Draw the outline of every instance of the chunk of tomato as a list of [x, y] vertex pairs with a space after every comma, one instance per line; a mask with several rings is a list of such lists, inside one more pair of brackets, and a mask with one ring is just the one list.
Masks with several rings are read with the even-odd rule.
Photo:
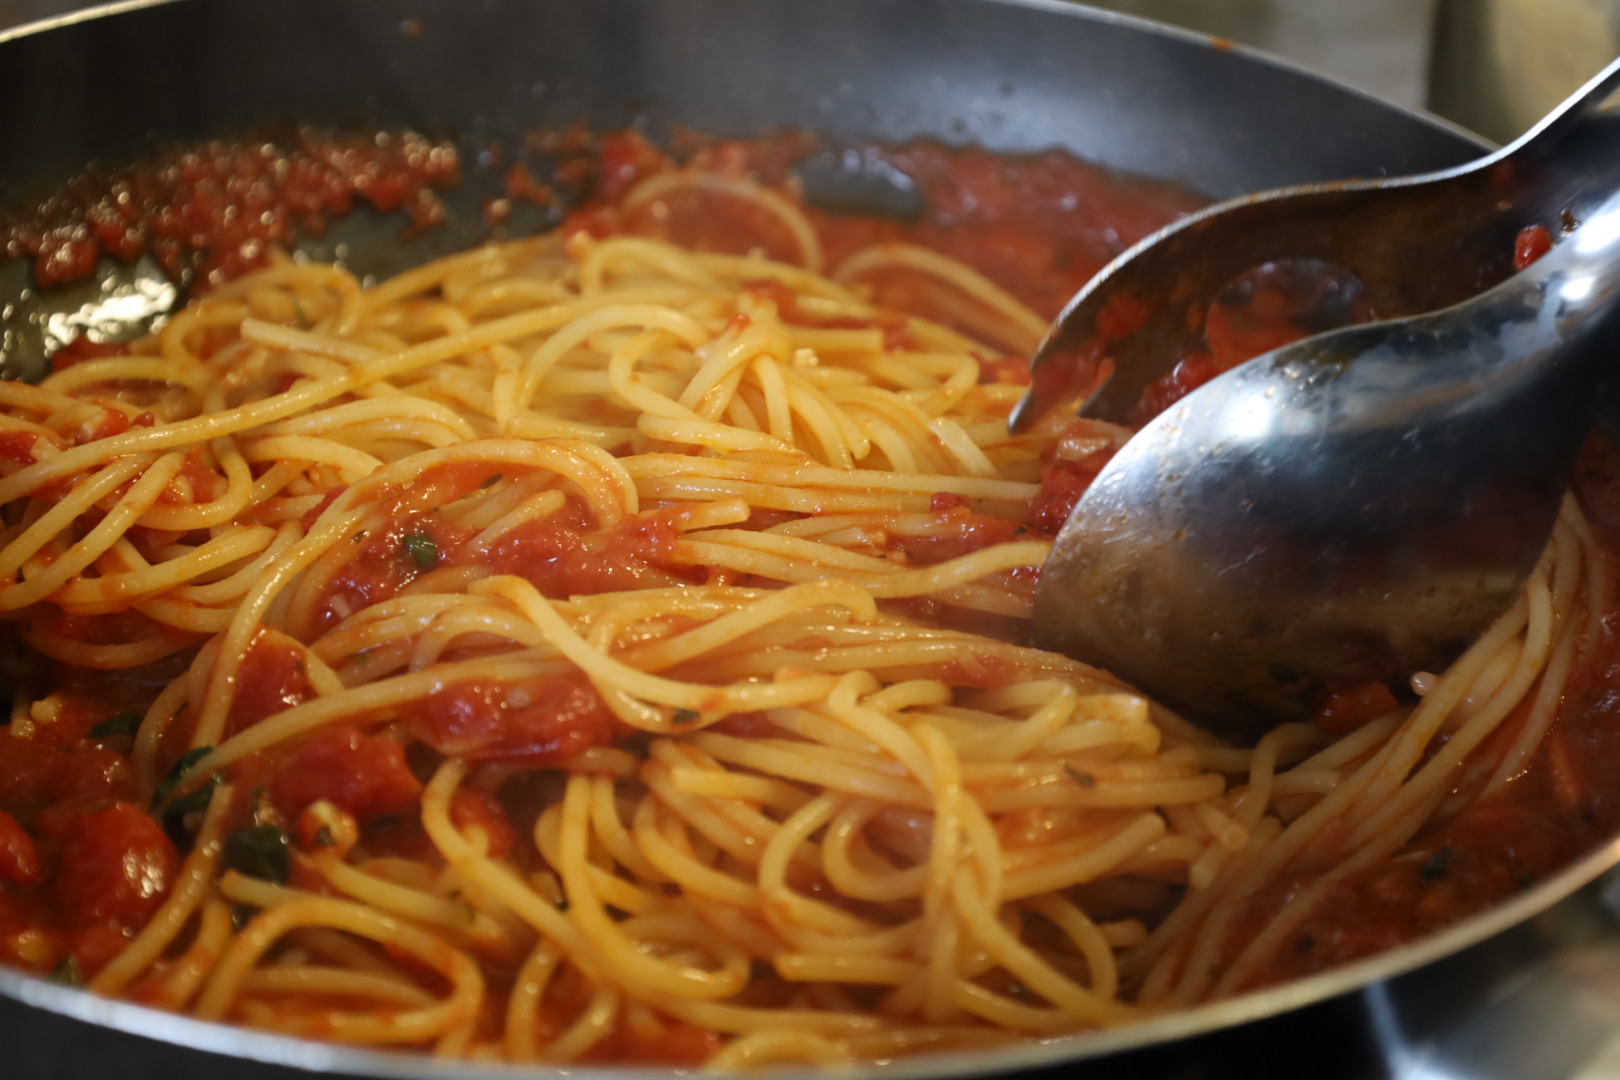
[[177, 852], [162, 828], [148, 813], [131, 803], [119, 802], [100, 810], [78, 814], [66, 824], [62, 837], [57, 868], [50, 884], [53, 899], [68, 923], [77, 926], [109, 925], [125, 929], [139, 926], [155, 911], [168, 893], [179, 864]]
[[420, 794], [421, 785], [408, 766], [403, 745], [392, 739], [352, 730], [321, 731], [301, 744], [279, 765], [268, 787], [272, 803], [289, 818], [294, 818], [311, 803], [323, 798], [362, 821], [400, 812], [410, 806]]

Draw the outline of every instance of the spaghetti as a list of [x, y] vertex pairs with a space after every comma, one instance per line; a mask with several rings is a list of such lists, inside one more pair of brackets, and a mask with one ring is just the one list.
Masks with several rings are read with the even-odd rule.
[[[71, 748], [94, 768], [0, 786], [0, 918], [6, 959], [43, 971], [77, 968], [91, 991], [298, 1035], [507, 1061], [698, 1060], [726, 1070], [782, 1062], [835, 1063], [1077, 1031], [1252, 986], [1337, 886], [1399, 854], [1425, 828], [1509, 787], [1535, 757], [1608, 599], [1601, 554], [1573, 499], [1521, 600], [1448, 672], [1420, 679], [1422, 694], [1336, 739], [1314, 725], [1282, 726], [1249, 750], [1223, 744], [1095, 670], [1021, 645], [1048, 536], [1039, 526], [1043, 471], [1104, 456], [1125, 433], [1093, 424], [1010, 437], [1004, 420], [1021, 387], [994, 379], [998, 356], [1031, 348], [1044, 320], [967, 265], [919, 247], [882, 244], [854, 253], [823, 277], [816, 227], [790, 197], [731, 174], [667, 170], [624, 196], [626, 212], [689, 194], [737, 202], [791, 238], [794, 261], [696, 250], [649, 237], [576, 232], [474, 249], [367, 288], [338, 268], [279, 259], [194, 303], [128, 351], [65, 365], [36, 386], [0, 383], [1, 608], [42, 668], [23, 675], [0, 760]], [[873, 301], [872, 282], [891, 272], [971, 313], [965, 331]]]

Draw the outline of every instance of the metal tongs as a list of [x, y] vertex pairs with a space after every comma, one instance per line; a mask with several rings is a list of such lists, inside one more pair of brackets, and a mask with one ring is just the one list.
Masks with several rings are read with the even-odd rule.
[[[1620, 80], [1618, 60], [1517, 142], [1468, 166], [1421, 176], [1290, 188], [1234, 199], [1177, 222], [1119, 257], [1071, 301], [1034, 355], [1031, 387], [1012, 414], [1016, 432], [1056, 407], [1082, 400], [1081, 416], [1126, 423], [1146, 389], [1193, 348], [1205, 313], [1234, 279], [1257, 266], [1291, 259], [1336, 266], [1358, 279], [1378, 321], [1310, 337], [1248, 362], [1197, 389], [1145, 426], [1106, 467], [1072, 513], [1043, 572], [1034, 612], [1037, 642], [1110, 669], [1160, 699], [1243, 739], [1306, 714], [1333, 690], [1440, 668], [1511, 601], [1545, 547], [1593, 411], [1594, 390], [1620, 348], [1620, 115], [1604, 104]], [[1512, 275], [1515, 237], [1524, 226], [1540, 224], [1561, 239], [1540, 261]]]

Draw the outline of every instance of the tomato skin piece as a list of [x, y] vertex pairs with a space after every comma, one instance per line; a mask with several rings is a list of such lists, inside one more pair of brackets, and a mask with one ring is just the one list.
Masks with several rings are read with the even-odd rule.
[[1040, 531], [1054, 535], [1062, 529], [1074, 507], [1115, 453], [1113, 448], [1092, 451], [1079, 460], [1056, 459], [1043, 466], [1040, 484], [1040, 494], [1030, 500], [1029, 507], [1032, 524]]
[[518, 834], [498, 800], [489, 792], [472, 788], [458, 788], [453, 794], [449, 809], [451, 821], [463, 832], [473, 827], [482, 830], [488, 841], [488, 855], [495, 859], [506, 858], [517, 848]]
[[36, 884], [42, 879], [43, 869], [38, 852], [31, 838], [13, 816], [0, 809], [0, 882], [26, 886]]
[[295, 819], [311, 803], [323, 798], [363, 822], [405, 810], [419, 797], [421, 785], [408, 766], [403, 745], [392, 739], [352, 730], [331, 730], [318, 733], [295, 748], [287, 759], [280, 762], [268, 786], [270, 801], [290, 819]]
[[405, 723], [418, 739], [445, 755], [480, 760], [520, 760], [543, 766], [563, 762], [594, 746], [611, 743], [619, 724], [590, 683], [581, 678], [558, 678], [511, 686], [472, 681], [455, 684], [431, 695], [422, 708]]
[[512, 573], [531, 581], [546, 597], [557, 598], [662, 586], [694, 575], [693, 569], [675, 562], [676, 545], [682, 534], [674, 522], [663, 516], [645, 515], [605, 531], [574, 530], [551, 519], [536, 520], [518, 526], [492, 544], [479, 556], [479, 563], [498, 573]]
[[949, 532], [936, 535], [910, 536], [896, 534], [891, 537], [892, 545], [904, 551], [912, 565], [933, 565], [999, 544], [1014, 541], [1024, 532], [1017, 523], [1008, 518], [990, 514], [978, 514], [963, 506], [941, 508], [942, 501], [937, 493], [932, 502], [932, 512], [954, 527]]
[[1548, 252], [1554, 244], [1548, 229], [1540, 225], [1531, 225], [1520, 230], [1515, 239], [1513, 258], [1514, 271], [1522, 271]]
[[709, 730], [742, 738], [764, 738], [778, 735], [779, 731], [765, 711], [751, 711], [740, 713], [733, 713], [710, 726]]
[[228, 715], [227, 730], [233, 734], [259, 723], [263, 719], [304, 702], [314, 695], [308, 678], [302, 647], [283, 639], [277, 642], [261, 630], [251, 643], [238, 671], [237, 684]]
[[168, 892], [180, 862], [174, 846], [160, 826], [148, 813], [131, 803], [119, 802], [103, 809], [78, 814], [67, 823], [62, 834], [58, 865], [48, 888], [68, 924], [82, 928], [105, 924], [125, 930], [141, 925], [159, 906]]
[[34, 453], [35, 445], [41, 437], [32, 432], [23, 430], [0, 432], [0, 460], [11, 462], [18, 466], [24, 466], [35, 463], [37, 459]]

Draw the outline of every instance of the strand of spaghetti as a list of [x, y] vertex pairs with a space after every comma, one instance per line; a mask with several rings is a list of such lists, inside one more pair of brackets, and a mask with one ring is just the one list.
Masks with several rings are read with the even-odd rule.
[[[1212, 992], [1218, 995], [1230, 994], [1250, 980], [1265, 960], [1298, 925], [1306, 917], [1313, 912], [1337, 885], [1391, 857], [1412, 837], [1445, 793], [1439, 790], [1431, 794], [1425, 803], [1409, 811], [1405, 821], [1393, 826], [1291, 896], [1283, 909], [1247, 943], [1213, 983]], [[1194, 969], [1206, 976], [1215, 975], [1215, 970], [1207, 968]]]
[[183, 463], [183, 458], [177, 454], [168, 454], [150, 465], [119, 499], [116, 505], [84, 536], [46, 567], [15, 582], [8, 581], [0, 591], [0, 610], [17, 610], [45, 598], [104, 554], [162, 494]]
[[329, 996], [369, 999], [382, 1005], [410, 1009], [419, 1009], [431, 1004], [433, 997], [411, 983], [373, 972], [345, 970], [322, 966], [278, 965], [254, 969], [243, 977], [242, 986], [243, 993], [302, 994], [316, 997]]
[[602, 331], [626, 327], [658, 330], [695, 350], [709, 341], [711, 333], [695, 320], [681, 313], [656, 304], [619, 303], [598, 308], [569, 322], [550, 337], [523, 362], [515, 394], [511, 399], [497, 400], [496, 420], [503, 428], [508, 419], [531, 400], [545, 375], [561, 356], [589, 337]]
[[[1570, 610], [1577, 602], [1574, 595], [1576, 580], [1559, 581], [1554, 590], [1553, 611], [1560, 613], [1569, 611], [1568, 616], [1559, 619], [1558, 635], [1552, 655], [1548, 660], [1530, 708], [1512, 745], [1502, 758], [1480, 798], [1489, 797], [1522, 771], [1546, 734], [1562, 696], [1580, 646], [1583, 628]], [[1567, 570], [1571, 578], [1578, 578], [1580, 573], [1598, 561], [1595, 553], [1583, 550], [1582, 538], [1571, 528], [1565, 528], [1562, 537], [1555, 535], [1558, 551], [1555, 564], [1561, 579]]]
[[[651, 757], [638, 776], [657, 801], [643, 800], [636, 808], [633, 827], [642, 831], [655, 825], [663, 830], [664, 838], [689, 858], [698, 859], [697, 850], [687, 833], [688, 829], [730, 859], [734, 872], [751, 878], [758, 869], [770, 844], [780, 835], [782, 827], [775, 819], [753, 808], [727, 801], [711, 801], [680, 792], [673, 782], [673, 770], [703, 760], [698, 752], [671, 740], [657, 740], [651, 749]], [[796, 873], [814, 873], [816, 863], [810, 850], [790, 845], [785, 856], [794, 864]], [[796, 800], [790, 813], [797, 813], [812, 801], [809, 797]], [[663, 816], [659, 807], [667, 808], [675, 817]]]
[[1134, 855], [1139, 854], [1167, 834], [1165, 820], [1157, 813], [1144, 813], [1130, 819], [1105, 839], [1087, 842], [1051, 843], [1039, 849], [1040, 866], [1026, 868], [1008, 866], [1002, 880], [1003, 897], [1007, 900], [1023, 900], [1098, 880], [1116, 871]]
[[179, 532], [215, 528], [235, 521], [252, 504], [255, 487], [251, 469], [233, 438], [223, 437], [211, 441], [208, 447], [225, 474], [226, 490], [210, 502], [173, 506], [159, 504], [149, 508], [141, 517], [140, 524], [146, 528]]
[[675, 190], [686, 188], [729, 195], [755, 204], [779, 220], [788, 230], [798, 248], [805, 269], [813, 274], [820, 274], [822, 269], [821, 245], [814, 229], [799, 209], [781, 195], [747, 179], [696, 169], [681, 169], [652, 176], [638, 184], [627, 193], [620, 207], [627, 213], [642, 205], [658, 199]]
[[503, 1033], [503, 1044], [507, 1060], [518, 1063], [538, 1061], [541, 1053], [537, 1032], [543, 995], [559, 965], [562, 955], [555, 945], [543, 938], [538, 940], [516, 975], [507, 1003]]
[[49, 542], [60, 535], [91, 508], [123, 486], [157, 460], [154, 456], [133, 456], [110, 464], [95, 475], [79, 482], [71, 492], [43, 513], [0, 550], [0, 580], [12, 582], [27, 561], [31, 559]]
[[193, 704], [199, 713], [190, 745], [194, 748], [217, 744], [224, 730], [240, 664], [263, 620], [264, 613], [278, 593], [311, 562], [354, 528], [364, 518], [362, 513], [350, 510], [345, 504], [356, 490], [351, 488], [338, 496], [316, 522], [313, 528], [259, 578], [234, 612], [229, 626], [219, 639], [218, 660], [212, 668], [202, 700]]
[[621, 984], [640, 983], [640, 996], [670, 994], [700, 1001], [719, 1001], [741, 990], [748, 978], [748, 957], [728, 942], [713, 941], [707, 947], [719, 967], [701, 968], [656, 960], [615, 924], [601, 906], [586, 870], [586, 839], [590, 834], [590, 780], [580, 776], [571, 776], [562, 799], [562, 864], [558, 869], [569, 903], [569, 919], [593, 945]]
[[67, 402], [60, 399], [73, 400], [72, 396], [88, 387], [125, 381], [151, 382], [179, 386], [200, 398], [212, 381], [206, 370], [175, 368], [155, 356], [127, 355], [87, 360], [48, 375], [35, 385], [8, 379], [0, 387], [0, 405], [49, 414]]
[[964, 926], [996, 959], [998, 963], [1036, 993], [1076, 1019], [1098, 1023], [1118, 1023], [1133, 1015], [1131, 1007], [1088, 991], [1055, 970], [1006, 929], [987, 906], [971, 871], [965, 867], [958, 870], [953, 882], [956, 907]]
[[[484, 980], [477, 964], [463, 952], [448, 948], [444, 941], [405, 922], [350, 901], [323, 897], [294, 900], [261, 912], [249, 921], [223, 957], [201, 993], [194, 1010], [199, 1019], [222, 1020], [241, 989], [243, 979], [260, 956], [289, 931], [306, 926], [332, 927], [402, 950], [441, 976], [450, 984], [450, 994], [443, 1001], [416, 1009], [398, 1011], [386, 1016], [325, 1011], [308, 1023], [311, 1030], [323, 1029], [353, 1043], [418, 1043], [474, 1023], [485, 992]], [[295, 1017], [287, 1016], [282, 1029], [295, 1032], [305, 1029]]]
[[888, 953], [914, 942], [918, 927], [906, 925], [885, 927], [798, 892], [788, 882], [788, 869], [797, 854], [840, 808], [840, 798], [824, 795], [807, 802], [776, 829], [760, 855], [757, 880], [764, 916], [778, 934], [801, 941], [814, 936], [803, 934], [803, 929], [835, 936], [821, 940], [834, 942], [854, 953]]
[[330, 439], [308, 436], [258, 436], [244, 451], [244, 457], [251, 463], [273, 462], [291, 460], [329, 465], [353, 478], [366, 476], [383, 467], [384, 463], [374, 456]]
[[926, 273], [944, 280], [1005, 318], [1023, 336], [1015, 344], [1019, 352], [1028, 354], [1046, 333], [1048, 322], [981, 274], [956, 261], [931, 250], [910, 244], [889, 242], [871, 246], [849, 256], [832, 273], [832, 278], [842, 284], [873, 270], [894, 266], [900, 266]]
[[1113, 1000], [1118, 994], [1118, 972], [1111, 944], [1090, 917], [1079, 906], [1055, 893], [1032, 898], [1027, 903], [1028, 907], [1038, 912], [1065, 933], [1085, 960], [1090, 980], [1089, 992], [1100, 998]]
[[714, 529], [701, 532], [702, 539], [684, 538], [675, 546], [680, 561], [695, 565], [722, 565], [777, 580], [796, 581], [825, 567], [836, 568], [843, 576], [862, 585], [874, 598], [885, 599], [939, 592], [1013, 569], [1041, 565], [1052, 548], [1047, 541], [1017, 541], [1000, 544], [925, 567], [904, 569], [882, 559], [786, 537], [728, 529]]
[[1536, 577], [1527, 584], [1525, 595], [1529, 603], [1530, 614], [1518, 660], [1508, 681], [1487, 704], [1474, 715], [1405, 783], [1400, 791], [1356, 823], [1345, 843], [1351, 850], [1383, 830], [1444, 784], [1464, 758], [1514, 709], [1541, 673], [1551, 648], [1550, 636], [1553, 622], [1552, 600], [1543, 578]]
[[[739, 480], [791, 489], [816, 489], [923, 493], [946, 492], [974, 498], [1022, 503], [1039, 494], [1038, 484], [943, 475], [918, 475], [882, 470], [848, 470], [819, 465], [779, 464], [767, 461], [693, 457], [682, 455], [652, 453], [640, 454], [623, 462], [627, 471], [637, 482], [673, 475], [720, 480]], [[892, 509], [895, 504], [885, 503], [879, 509]]]
[[[714, 716], [780, 705], [815, 701], [824, 696], [834, 681], [830, 676], [807, 674], [771, 684], [745, 684], [738, 686], [708, 686], [677, 681], [641, 672], [596, 650], [578, 635], [529, 581], [511, 576], [497, 576], [473, 583], [469, 590], [475, 594], [499, 596], [511, 603], [545, 633], [547, 640], [597, 684], [673, 709], [683, 709]], [[658, 733], [672, 730], [675, 720], [661, 717], [644, 728]]]
[[597, 987], [586, 1007], [570, 1026], [547, 1047], [543, 1056], [549, 1062], [567, 1063], [578, 1060], [609, 1035], [621, 1007], [621, 996], [619, 991], [610, 984]]
[[710, 898], [737, 910], [755, 912], [761, 910], [761, 900], [757, 885], [699, 862], [688, 849], [678, 845], [665, 836], [657, 819], [657, 808], [651, 800], [644, 800], [637, 808], [632, 827], [638, 858], [649, 863], [659, 876], [678, 885], [684, 895]]
[[[1243, 860], [1241, 876], [1226, 875], [1220, 890], [1252, 891], [1259, 882], [1278, 874], [1372, 785], [1376, 778], [1391, 771], [1391, 757], [1398, 743], [1392, 740], [1377, 752], [1369, 761], [1313, 807], [1290, 823], [1289, 827], [1274, 841], [1268, 841], [1262, 854], [1252, 865]], [[1420, 705], [1399, 731], [1436, 729], [1454, 704], [1462, 698], [1468, 682], [1523, 626], [1527, 606], [1522, 600], [1501, 617], [1453, 666], [1447, 680]], [[1407, 775], [1395, 765], [1398, 780]]]
[[198, 720], [192, 746], [203, 746], [219, 741], [237, 669], [236, 659], [245, 654], [248, 642], [272, 601], [287, 584], [316, 559], [333, 548], [338, 538], [350, 534], [362, 519], [363, 512], [350, 508], [374, 491], [395, 486], [405, 487], [429, 468], [470, 460], [548, 468], [574, 479], [583, 488], [602, 524], [612, 526], [622, 513], [635, 513], [634, 488], [614, 481], [618, 462], [589, 444], [527, 443], [515, 440], [495, 440], [428, 451], [375, 471], [362, 482], [347, 488], [329, 504], [308, 535], [264, 576], [239, 606], [222, 644], [225, 661], [216, 667]]
[[351, 717], [361, 716], [423, 699], [442, 688], [462, 682], [513, 682], [554, 673], [554, 668], [545, 663], [545, 658], [520, 653], [445, 663], [432, 671], [407, 673], [352, 688], [342, 694], [314, 699], [295, 705], [233, 735], [196, 762], [175, 789], [175, 795], [182, 795], [203, 783], [211, 775], [243, 757]]
[[550, 233], [500, 244], [483, 245], [433, 261], [395, 276], [363, 292], [357, 302], [356, 320], [367, 314], [387, 309], [407, 298], [441, 285], [446, 279], [475, 268], [507, 269], [515, 262], [532, 258], [542, 251], [558, 247], [558, 238]]
[[569, 239], [569, 252], [577, 262], [578, 289], [581, 295], [594, 295], [608, 290], [614, 264], [627, 264], [628, 270], [620, 269], [628, 277], [636, 270], [684, 282], [704, 292], [718, 292], [723, 284], [686, 250], [653, 240], [629, 236], [618, 236], [600, 239], [584, 234]]
[[130, 571], [107, 573], [95, 578], [80, 577], [63, 585], [51, 595], [51, 599], [66, 610], [87, 614], [93, 609], [122, 610], [142, 598], [176, 590], [199, 577], [258, 555], [270, 547], [277, 531], [266, 526], [247, 526], [215, 537], [178, 557]]
[[787, 1030], [754, 1032], [735, 1039], [712, 1056], [707, 1063], [707, 1069], [717, 1073], [746, 1072], [763, 1066], [786, 1062], [795, 1062], [811, 1066], [846, 1067], [852, 1062], [852, 1056], [835, 1041], [810, 1032]]
[[862, 842], [865, 866], [857, 866], [854, 852], [857, 840], [871, 822], [885, 807], [870, 799], [853, 799], [846, 804], [828, 825], [821, 847], [822, 868], [830, 883], [842, 895], [861, 900], [891, 902], [920, 896], [926, 884], [928, 868], [924, 865], [897, 867], [871, 850], [870, 844]]
[[190, 944], [182, 954], [170, 963], [160, 982], [147, 1000], [152, 1005], [173, 1010], [183, 1010], [196, 994], [224, 951], [235, 931], [230, 906], [216, 896], [209, 896], [200, 907], [197, 929]]
[[466, 774], [466, 764], [456, 758], [445, 759], [423, 790], [422, 798], [422, 826], [439, 853], [457, 873], [511, 910], [545, 939], [553, 943], [588, 976], [602, 970], [602, 959], [565, 913], [542, 898], [532, 885], [512, 870], [493, 861], [467, 841], [450, 821], [449, 800]]
[[336, 889], [353, 899], [379, 910], [410, 918], [417, 924], [440, 927], [454, 932], [475, 947], [488, 949], [509, 944], [502, 929], [487, 916], [451, 901], [386, 881], [343, 862], [330, 852], [317, 852], [310, 858], [315, 870]]
[[[582, 299], [572, 303], [492, 320], [460, 334], [434, 339], [391, 355], [377, 356], [350, 367], [340, 376], [298, 384], [279, 394], [223, 412], [163, 426], [126, 433], [69, 450], [46, 461], [32, 464], [0, 481], [0, 505], [74, 473], [97, 461], [140, 451], [188, 446], [291, 416], [373, 383], [407, 373], [499, 341], [519, 338], [563, 326], [600, 305], [600, 300]], [[243, 341], [254, 344], [274, 344], [276, 326], [247, 317], [239, 323]], [[613, 297], [620, 304], [636, 301], [657, 304], [668, 294], [654, 290]], [[260, 341], [254, 336], [266, 327], [271, 341]]]
[[845, 610], [857, 621], [870, 621], [878, 618], [877, 608], [869, 592], [847, 581], [830, 579], [795, 585], [759, 596], [751, 602], [682, 633], [662, 640], [626, 649], [620, 656], [625, 662], [645, 672], [661, 671], [713, 651], [753, 630], [769, 625], [790, 615], [816, 608], [835, 607]]
[[271, 349], [332, 359], [349, 366], [355, 366], [374, 360], [378, 354], [377, 349], [327, 333], [299, 329], [261, 320], [256, 320], [250, 337], [244, 329], [243, 340]]

